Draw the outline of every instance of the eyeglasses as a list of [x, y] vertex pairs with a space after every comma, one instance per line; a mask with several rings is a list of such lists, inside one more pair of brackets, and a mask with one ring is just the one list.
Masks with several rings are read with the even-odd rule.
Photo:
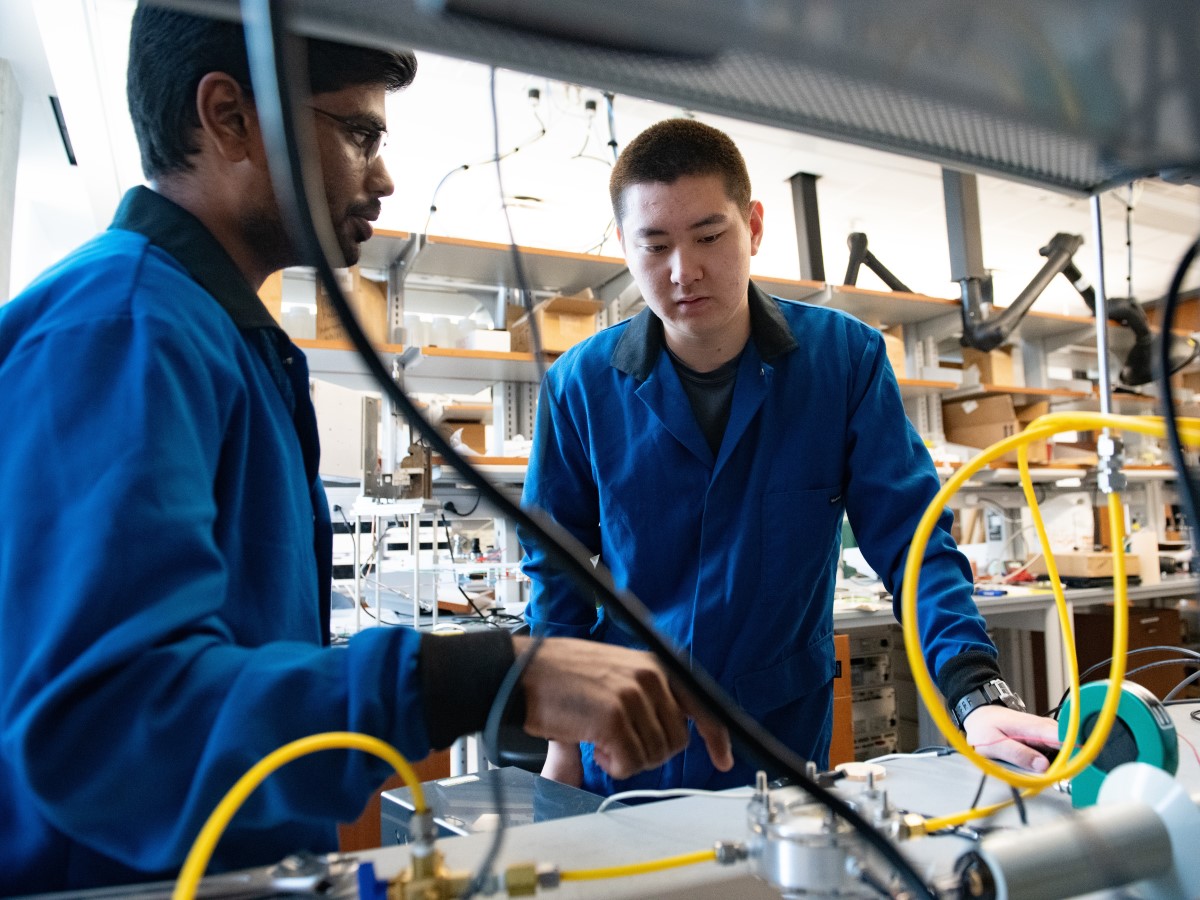
[[375, 161], [386, 144], [387, 130], [363, 121], [339, 116], [316, 107], [309, 107], [314, 111], [337, 123], [363, 156], [364, 162], [369, 165]]

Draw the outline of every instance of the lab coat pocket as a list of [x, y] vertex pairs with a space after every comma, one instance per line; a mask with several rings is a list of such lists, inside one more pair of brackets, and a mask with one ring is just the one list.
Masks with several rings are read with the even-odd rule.
[[763, 497], [761, 526], [762, 540], [761, 586], [764, 596], [795, 599], [811, 595], [818, 582], [829, 576], [840, 542], [840, 529], [844, 506], [839, 486], [765, 493]]
[[740, 675], [734, 681], [735, 694], [740, 706], [749, 713], [757, 717], [792, 702], [827, 686], [834, 676], [836, 661], [831, 633], [825, 634], [767, 667]]

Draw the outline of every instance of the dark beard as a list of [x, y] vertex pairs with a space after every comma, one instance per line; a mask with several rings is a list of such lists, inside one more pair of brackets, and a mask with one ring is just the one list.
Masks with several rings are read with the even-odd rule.
[[259, 209], [246, 210], [239, 219], [239, 229], [248, 245], [253, 248], [256, 255], [274, 271], [290, 266], [302, 264], [301, 255], [290, 239], [276, 210]]

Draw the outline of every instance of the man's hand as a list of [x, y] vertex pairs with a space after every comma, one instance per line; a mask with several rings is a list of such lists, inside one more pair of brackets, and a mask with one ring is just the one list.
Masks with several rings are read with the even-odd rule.
[[[526, 702], [525, 730], [531, 734], [566, 743], [594, 743], [596, 761], [613, 778], [624, 778], [659, 765], [683, 750], [688, 740], [687, 718], [693, 719], [715, 766], [725, 772], [733, 763], [729, 733], [698, 706], [685, 691], [676, 689], [651, 654], [586, 640], [554, 638], [545, 640], [523, 677]], [[515, 644], [518, 654], [528, 648], [529, 638], [516, 638]]]
[[1008, 762], [1021, 768], [1040, 773], [1046, 771], [1050, 762], [1037, 747], [1051, 749], [1059, 747], [1058, 724], [1055, 720], [1017, 711], [1001, 705], [980, 706], [967, 716], [964, 725], [967, 742], [984, 756]]

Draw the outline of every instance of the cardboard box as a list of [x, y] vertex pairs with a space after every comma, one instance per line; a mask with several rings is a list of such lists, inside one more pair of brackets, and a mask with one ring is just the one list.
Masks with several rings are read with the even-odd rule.
[[895, 325], [881, 331], [885, 344], [887, 356], [897, 378], [906, 378], [906, 362], [905, 347], [903, 335], [903, 326]]
[[269, 275], [258, 291], [259, 298], [275, 320], [282, 324], [283, 320], [282, 311], [282, 269]]
[[[986, 352], [967, 347], [962, 348], [964, 379], [963, 384], [1017, 385], [1013, 355], [1013, 347], [1005, 346]], [[976, 373], [970, 373], [971, 368]]]
[[506, 330], [511, 330], [513, 325], [529, 311], [524, 306], [519, 304], [507, 304], [505, 308], [505, 324], [504, 326]]
[[487, 454], [487, 425], [478, 421], [466, 421], [444, 420], [438, 424], [438, 429], [449, 439], [454, 432], [462, 430], [461, 439], [464, 444], [483, 456]]
[[[1109, 552], [1055, 552], [1054, 557], [1060, 577], [1083, 578], [1111, 578], [1113, 574], [1113, 559]], [[1138, 558], [1127, 554], [1125, 558], [1126, 574], [1130, 576], [1140, 575], [1140, 562]], [[1029, 571], [1038, 576], [1047, 574], [1045, 557], [1040, 557], [1030, 564]]]
[[[1016, 408], [1012, 395], [1002, 394], [974, 399], [944, 402], [942, 406], [943, 430], [947, 441], [972, 447], [984, 448], [1022, 431], [1028, 423], [1049, 411], [1049, 403], [1041, 401]], [[1029, 444], [1029, 458], [1031, 462], [1045, 463], [1050, 461], [1050, 445], [1044, 440]]]
[[861, 321], [880, 332], [884, 340], [887, 356], [897, 377], [902, 378], [906, 377], [906, 361], [903, 331], [903, 325], [898, 324], [889, 326], [882, 324], [882, 320], [876, 317], [868, 316], [862, 316]]
[[[338, 271], [341, 286], [360, 326], [370, 341], [375, 344], [387, 343], [389, 335], [387, 316], [386, 284], [363, 277], [357, 267]], [[316, 339], [321, 340], [347, 341], [348, 337], [342, 326], [331, 301], [322, 284], [318, 278], [316, 293]]]
[[583, 297], [568, 297], [558, 296], [542, 301], [535, 305], [531, 313], [527, 313], [510, 326], [512, 350], [516, 352], [532, 352], [531, 316], [537, 326], [543, 352], [552, 353], [563, 352], [596, 332], [596, 315], [603, 307], [603, 302]]

